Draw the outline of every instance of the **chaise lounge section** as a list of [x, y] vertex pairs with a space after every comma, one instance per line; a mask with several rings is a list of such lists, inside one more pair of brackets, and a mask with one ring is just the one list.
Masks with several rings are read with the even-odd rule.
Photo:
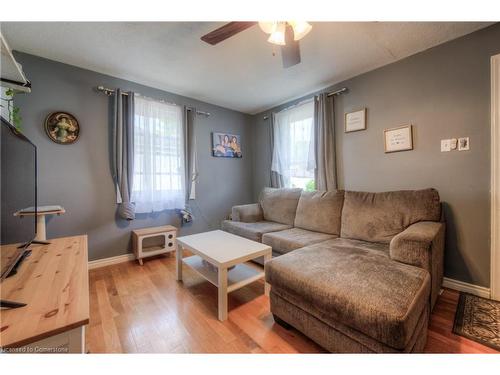
[[[222, 229], [252, 239], [258, 238], [272, 247], [276, 258], [266, 263], [266, 279], [271, 285], [271, 310], [277, 322], [293, 326], [331, 352], [421, 352], [426, 344], [428, 319], [439, 292], [442, 281], [445, 224], [441, 221], [441, 207], [438, 192], [432, 189], [375, 193], [344, 191], [320, 192], [304, 192], [297, 189], [275, 189], [265, 188], [258, 204], [233, 207], [232, 221], [223, 221]], [[284, 230], [269, 223], [288, 226]]]

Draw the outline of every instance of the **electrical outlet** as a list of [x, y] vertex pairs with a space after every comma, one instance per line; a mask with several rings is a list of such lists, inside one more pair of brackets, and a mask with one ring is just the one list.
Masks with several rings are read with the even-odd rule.
[[458, 149], [459, 151], [463, 151], [470, 150], [470, 144], [469, 137], [463, 137], [458, 139]]
[[444, 139], [442, 140], [441, 141], [441, 152], [447, 152], [451, 151], [451, 140], [449, 139]]

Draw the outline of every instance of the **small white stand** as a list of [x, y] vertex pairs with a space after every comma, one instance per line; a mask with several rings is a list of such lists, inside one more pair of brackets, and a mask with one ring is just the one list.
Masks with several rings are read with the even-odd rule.
[[[176, 239], [177, 233], [177, 228], [170, 225], [166, 225], [164, 226], [132, 230], [133, 244], [133, 248], [136, 258], [141, 266], [143, 265], [143, 258], [151, 256], [173, 252], [175, 252], [177, 247]], [[150, 238], [154, 237], [163, 237], [163, 244], [161, 245], [145, 247], [143, 244], [144, 239]]]
[[[41, 206], [37, 207], [36, 218], [36, 235], [35, 240], [42, 241], [46, 241], [46, 223], [45, 216], [57, 214], [58, 216], [65, 213], [65, 209], [61, 206]], [[30, 208], [23, 209], [16, 212], [14, 216], [24, 217], [25, 216], [34, 216], [35, 214], [34, 210], [31, 206]]]

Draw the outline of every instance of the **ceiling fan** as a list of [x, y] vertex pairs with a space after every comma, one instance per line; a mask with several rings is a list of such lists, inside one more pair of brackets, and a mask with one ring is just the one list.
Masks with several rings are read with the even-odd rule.
[[268, 42], [281, 46], [281, 50], [283, 67], [288, 68], [301, 62], [299, 42], [313, 27], [307, 22], [303, 21], [275, 21], [271, 22], [230, 22], [223, 26], [201, 37], [201, 40], [211, 45], [215, 45], [253, 26], [258, 23], [260, 27], [265, 33], [269, 34]]

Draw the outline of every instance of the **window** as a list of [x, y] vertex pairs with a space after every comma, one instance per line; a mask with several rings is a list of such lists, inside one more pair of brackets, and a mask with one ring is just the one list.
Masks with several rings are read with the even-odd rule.
[[162, 211], [168, 209], [175, 209], [184, 208], [185, 202], [185, 152], [184, 135], [182, 121], [182, 111], [181, 107], [171, 104], [160, 102], [147, 98], [136, 96], [134, 114], [134, 171], [132, 195], [132, 201], [136, 203], [136, 213], [145, 213]]
[[308, 190], [313, 190], [315, 177], [314, 173], [316, 165], [315, 161], [314, 140], [314, 101], [309, 101], [274, 114], [274, 121], [273, 128], [274, 141], [272, 167], [272, 171], [276, 172], [281, 175], [285, 187], [296, 187]]

